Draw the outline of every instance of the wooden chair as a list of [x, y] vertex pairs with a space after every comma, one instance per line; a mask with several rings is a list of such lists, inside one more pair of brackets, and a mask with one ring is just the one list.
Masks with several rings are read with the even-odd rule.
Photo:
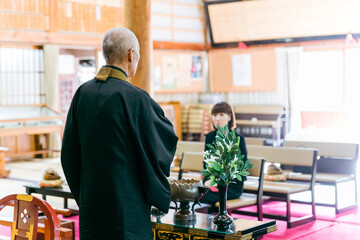
[[[43, 212], [46, 216], [45, 227], [43, 228], [43, 232], [45, 236], [44, 240], [55, 240], [60, 239], [60, 225], [57, 217], [55, 212], [50, 205], [46, 202], [31, 195], [13, 194], [0, 199], [0, 211], [9, 204], [14, 203], [14, 219], [11, 225], [11, 240], [36, 240], [38, 231], [38, 219], [39, 221], [38, 212], [39, 210]], [[7, 225], [6, 221], [1, 220], [0, 224]]]
[[265, 145], [265, 138], [260, 138], [250, 137], [246, 137], [245, 140], [246, 145], [258, 145], [262, 146]]
[[[249, 171], [250, 175], [248, 176], [246, 181], [250, 181], [257, 186], [257, 190], [256, 190], [255, 194], [251, 194], [243, 193], [239, 199], [233, 199], [227, 201], [227, 207], [230, 214], [241, 214], [253, 216], [257, 216], [259, 221], [262, 221], [263, 217], [262, 206], [263, 191], [264, 171], [265, 159], [256, 157], [247, 157], [253, 165]], [[257, 211], [253, 212], [240, 210], [238, 209], [245, 207], [252, 206], [257, 205]], [[220, 206], [218, 201], [215, 205], [216, 210]]]
[[183, 155], [184, 152], [203, 152], [205, 148], [205, 143], [203, 142], [185, 141], [178, 141], [177, 146], [177, 148], [174, 157], [174, 168], [176, 168], [171, 170], [174, 171], [179, 171], [179, 168], [181, 163], [181, 159]]
[[200, 173], [200, 172], [203, 168], [204, 157], [202, 152], [183, 152], [182, 157], [179, 174], [178, 175], [178, 179], [182, 179], [183, 178], [183, 174], [185, 170], [191, 172], [195, 172], [198, 174], [196, 175], [191, 175], [191, 173], [188, 173], [188, 177], [194, 178], [197, 179], [202, 180], [202, 175], [198, 173]]
[[[337, 213], [352, 209], [357, 207], [357, 174], [356, 174], [359, 146], [358, 144], [352, 143], [319, 142], [307, 141], [287, 141], [283, 145], [287, 147], [291, 147], [314, 148], [318, 150], [318, 155], [316, 179], [316, 183], [329, 186], [333, 186], [335, 190], [335, 203], [323, 203], [317, 202], [316, 204], [318, 205], [334, 207]], [[354, 188], [352, 201], [347, 204], [342, 204], [340, 200], [341, 194], [339, 194], [339, 185], [354, 182]], [[301, 175], [293, 175], [290, 179], [302, 180], [308, 183], [309, 179], [309, 174], [303, 174]]]
[[[248, 156], [255, 156], [265, 158], [268, 163], [278, 163], [288, 168], [303, 167], [310, 167], [310, 177], [309, 182], [305, 184], [301, 181], [290, 181], [282, 182], [264, 181], [263, 188], [263, 195], [271, 197], [275, 200], [286, 201], [286, 214], [284, 215], [266, 213], [262, 213], [265, 218], [270, 218], [287, 221], [287, 227], [290, 228], [309, 222], [314, 221], [316, 218], [315, 208], [314, 189], [316, 173], [316, 168], [317, 150], [308, 148], [299, 148], [279, 147], [261, 146], [247, 145]], [[294, 219], [291, 218], [291, 196], [294, 194], [301, 193], [304, 192], [310, 192], [311, 198], [311, 214]], [[246, 181], [244, 184], [244, 192], [253, 193], [254, 195], [257, 191], [257, 186], [250, 182]]]
[[205, 148], [205, 143], [203, 142], [185, 141], [178, 141], [177, 146], [176, 153], [175, 151], [175, 156], [177, 156], [182, 157], [183, 152], [203, 152]]

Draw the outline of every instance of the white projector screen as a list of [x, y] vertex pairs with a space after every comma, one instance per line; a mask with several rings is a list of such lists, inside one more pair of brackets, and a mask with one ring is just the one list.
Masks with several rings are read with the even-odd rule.
[[298, 38], [329, 37], [335, 38], [350, 33], [355, 34], [360, 33], [360, 16], [359, 12], [360, 6], [360, 1], [356, 0], [344, 0], [340, 1], [336, 0], [260, 0], [244, 1], [225, 0], [221, 1], [211, 1], [205, 2], [205, 6], [213, 44], [260, 41], [274, 40], [291, 41]]

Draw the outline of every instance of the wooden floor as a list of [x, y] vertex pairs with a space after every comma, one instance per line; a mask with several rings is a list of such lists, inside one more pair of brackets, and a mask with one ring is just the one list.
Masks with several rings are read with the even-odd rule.
[[[11, 171], [9, 178], [5, 179], [0, 178], [0, 198], [10, 194], [26, 194], [25, 189], [22, 185], [32, 182], [37, 182], [41, 180], [46, 169], [48, 168], [52, 168], [56, 170], [65, 182], [64, 174], [61, 167], [60, 158], [48, 158], [46, 159], [35, 159], [24, 161], [16, 161], [7, 163], [5, 167]], [[63, 199], [55, 197], [48, 196], [47, 200], [53, 207], [63, 208]], [[76, 209], [78, 208], [74, 200], [69, 199], [69, 207]], [[1, 212], [1, 216], [8, 215], [6, 209]], [[41, 195], [34, 194], [34, 196], [41, 198]]]

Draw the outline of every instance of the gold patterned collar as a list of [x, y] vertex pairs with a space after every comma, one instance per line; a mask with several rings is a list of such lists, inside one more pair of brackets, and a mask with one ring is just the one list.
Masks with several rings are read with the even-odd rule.
[[97, 80], [104, 81], [104, 83], [107, 79], [107, 78], [111, 77], [119, 79], [126, 81], [128, 81], [128, 79], [125, 73], [118, 69], [113, 68], [111, 67], [103, 66], [99, 71], [95, 77], [93, 77]]

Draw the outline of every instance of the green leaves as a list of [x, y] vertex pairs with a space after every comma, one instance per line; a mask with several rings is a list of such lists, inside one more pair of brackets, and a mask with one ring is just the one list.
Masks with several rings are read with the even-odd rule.
[[209, 164], [207, 165], [210, 169], [211, 168], [217, 171], [221, 171], [222, 166], [220, 165], [221, 164], [213, 160], [209, 160], [205, 163]]
[[204, 175], [210, 179], [212, 185], [217, 184], [221, 185], [231, 183], [235, 178], [242, 182], [242, 176], [246, 176], [249, 175], [248, 169], [252, 168], [252, 164], [248, 161], [244, 162], [244, 155], [242, 155], [239, 147], [240, 141], [240, 137], [237, 137], [234, 130], [229, 130], [227, 125], [223, 128], [219, 126], [217, 128], [217, 134], [213, 143], [214, 144], [206, 144], [209, 150], [204, 153], [205, 158], [206, 168], [201, 171]]

